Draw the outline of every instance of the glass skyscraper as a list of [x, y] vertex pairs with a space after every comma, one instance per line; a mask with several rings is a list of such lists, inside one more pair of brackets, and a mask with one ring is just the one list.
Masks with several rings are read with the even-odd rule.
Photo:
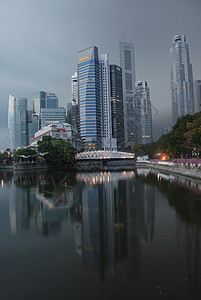
[[9, 95], [8, 116], [8, 126], [9, 142], [9, 146], [12, 151], [14, 150], [18, 147], [22, 147], [27, 145], [27, 99], [25, 98], [19, 97], [15, 97], [11, 95]]
[[151, 107], [150, 94], [148, 86], [146, 81], [137, 81], [136, 83], [136, 87], [134, 95], [134, 103], [136, 128], [136, 144], [141, 144], [151, 143], [152, 141], [152, 114]]
[[125, 147], [128, 148], [133, 148], [135, 144], [135, 122], [134, 101], [134, 91], [136, 78], [135, 71], [135, 66], [134, 45], [131, 43], [123, 42], [119, 42], [120, 56], [120, 65], [122, 69], [123, 91], [123, 97], [124, 119], [124, 129]]
[[85, 145], [85, 148], [89, 150], [94, 150], [101, 149], [101, 116], [100, 93], [100, 74], [99, 70], [98, 47], [91, 47], [78, 52], [78, 73], [77, 71], [78, 79], [78, 92], [79, 114], [79, 129], [81, 137]]
[[170, 77], [171, 90], [172, 106], [172, 114], [173, 124], [175, 124], [178, 118], [183, 115], [190, 114], [194, 114], [194, 99], [193, 82], [193, 78], [192, 65], [190, 62], [189, 52], [189, 48], [184, 35], [176, 35], [172, 40], [172, 45], [170, 51], [171, 62]]
[[58, 108], [58, 98], [55, 93], [47, 92], [46, 93], [46, 104], [45, 108], [49, 109], [49, 108], [53, 109], [51, 108], [55, 109], [53, 108]]

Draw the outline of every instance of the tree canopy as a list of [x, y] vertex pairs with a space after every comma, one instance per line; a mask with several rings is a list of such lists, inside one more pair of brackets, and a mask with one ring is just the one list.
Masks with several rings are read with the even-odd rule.
[[148, 155], [150, 159], [156, 157], [156, 153], [165, 153], [172, 157], [176, 158], [181, 157], [185, 157], [200, 156], [201, 154], [201, 112], [191, 115], [188, 114], [184, 116], [178, 118], [177, 122], [169, 133], [159, 138], [160, 139], [156, 142], [148, 144], [140, 144], [135, 146], [135, 152], [136, 156]]
[[56, 165], [54, 164], [60, 165], [73, 164], [75, 161], [75, 156], [77, 152], [77, 151], [72, 145], [72, 144], [61, 139], [53, 139], [49, 136], [44, 136], [42, 140], [43, 141], [38, 141], [38, 151], [44, 153], [48, 152], [45, 156], [45, 158], [48, 164], [49, 164]]

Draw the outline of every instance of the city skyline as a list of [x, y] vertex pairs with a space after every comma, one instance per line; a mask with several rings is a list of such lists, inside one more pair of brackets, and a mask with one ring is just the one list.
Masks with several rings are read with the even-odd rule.
[[[38, 10], [39, 1], [32, 1], [28, 3], [23, 0], [16, 1], [1, 2], [1, 27], [2, 45], [0, 53], [1, 67], [0, 98], [1, 102], [0, 143], [7, 137], [7, 124], [8, 96], [10, 94], [20, 97], [28, 98], [28, 105], [31, 105], [34, 93], [41, 90], [50, 90], [58, 95], [60, 105], [66, 107], [67, 103], [71, 101], [71, 76], [76, 70], [76, 62], [77, 52], [95, 44], [99, 49], [99, 53], [105, 53], [109, 54], [111, 64], [120, 64], [118, 43], [124, 38], [126, 42], [133, 43], [135, 48], [136, 80], [146, 80], [149, 84], [153, 115], [153, 124], [154, 140], [160, 136], [160, 128], [171, 124], [171, 103], [169, 74], [170, 70], [170, 60], [169, 53], [172, 37], [178, 34], [186, 36], [188, 42], [191, 59], [194, 80], [201, 80], [201, 63], [200, 58], [201, 40], [199, 36], [201, 3], [197, 1], [170, 1], [163, 3], [159, 1], [119, 1], [101, 2], [88, 0], [83, 2], [79, 0], [73, 1], [40, 1], [40, 10]], [[93, 14], [95, 10], [101, 12], [97, 15]], [[6, 147], [4, 142], [1, 148]], [[35, 19], [38, 15], [36, 24]]]

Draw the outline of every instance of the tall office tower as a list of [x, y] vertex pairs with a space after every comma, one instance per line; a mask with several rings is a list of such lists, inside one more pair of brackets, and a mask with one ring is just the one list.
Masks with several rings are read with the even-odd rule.
[[59, 108], [54, 108], [50, 109], [47, 108], [41, 109], [41, 126], [42, 128], [47, 126], [51, 124], [67, 123], [66, 122], [66, 108], [61, 107]]
[[55, 109], [53, 108], [58, 108], [58, 98], [55, 93], [47, 92], [46, 93], [46, 107], [44, 107], [48, 109], [51, 108]]
[[195, 112], [200, 112], [201, 110], [201, 80], [194, 80], [194, 96], [195, 108]]
[[39, 130], [39, 115], [35, 113], [32, 112], [34, 111], [28, 111], [27, 126], [27, 143], [29, 146], [31, 138], [33, 138], [35, 133]]
[[183, 35], [176, 35], [172, 40], [172, 46], [170, 50], [171, 63], [170, 76], [171, 91], [172, 105], [172, 114], [173, 124], [176, 124], [177, 118], [183, 115], [190, 114], [194, 114], [194, 98], [193, 83], [193, 79], [192, 64], [190, 63], [189, 50], [188, 44], [186, 42], [186, 37]]
[[72, 99], [72, 105], [74, 105], [78, 104], [78, 89], [77, 76], [77, 72], [75, 72], [72, 76], [71, 83]]
[[110, 69], [108, 55], [106, 54], [102, 54], [99, 62], [100, 64], [100, 89], [101, 103], [102, 131], [102, 149], [105, 150], [111, 150], [116, 149], [116, 139], [112, 138], [112, 125], [111, 114], [110, 85]]
[[69, 103], [68, 107], [67, 108], [67, 123], [72, 125], [73, 126], [78, 130], [78, 104], [76, 104], [74, 105]]
[[99, 70], [98, 47], [91, 47], [78, 52], [78, 93], [79, 115], [79, 129], [81, 137], [85, 145], [85, 148], [89, 150], [94, 150], [101, 149], [101, 118], [100, 95], [100, 77]]
[[38, 92], [33, 95], [33, 112], [34, 112], [39, 115], [41, 111], [41, 108], [45, 108], [46, 106], [46, 92], [42, 91]]
[[9, 142], [9, 146], [12, 151], [16, 149], [18, 147], [22, 147], [27, 145], [27, 100], [26, 98], [16, 97], [9, 95], [8, 116], [8, 126]]
[[151, 107], [150, 94], [148, 86], [146, 81], [137, 81], [134, 96], [134, 106], [136, 114], [136, 144], [144, 144], [151, 143], [152, 141], [152, 114]]
[[124, 122], [123, 101], [123, 97], [122, 76], [122, 68], [116, 65], [110, 65], [110, 75], [111, 95], [111, 106], [112, 126], [112, 136], [117, 139], [117, 149], [119, 150], [123, 150], [124, 148]]
[[131, 43], [123, 42], [119, 42], [120, 56], [120, 65], [122, 69], [123, 92], [123, 97], [124, 119], [124, 130], [125, 148], [133, 148], [135, 144], [135, 115], [133, 103], [134, 91], [136, 78], [135, 71], [134, 45]]

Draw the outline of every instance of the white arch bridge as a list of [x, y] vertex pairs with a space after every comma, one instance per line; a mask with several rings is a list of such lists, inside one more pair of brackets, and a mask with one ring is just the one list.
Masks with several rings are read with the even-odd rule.
[[100, 151], [87, 151], [79, 153], [76, 156], [76, 169], [79, 171], [94, 171], [118, 171], [133, 170], [135, 166], [135, 163], [134, 154], [125, 152], [111, 151], [104, 151], [98, 150]]
[[105, 151], [99, 150], [97, 151], [87, 151], [79, 153], [76, 155], [76, 159], [79, 160], [94, 160], [111, 159], [134, 159], [134, 154], [125, 152], [113, 151]]

